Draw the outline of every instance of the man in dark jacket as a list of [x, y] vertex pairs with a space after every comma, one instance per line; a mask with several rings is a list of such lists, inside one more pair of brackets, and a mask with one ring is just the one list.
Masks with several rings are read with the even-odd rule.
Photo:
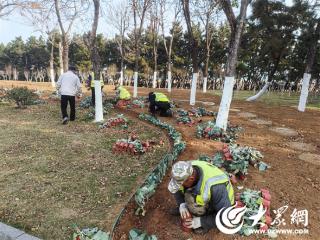
[[158, 92], [150, 92], [148, 97], [149, 105], [149, 112], [155, 115], [156, 111], [160, 111], [160, 116], [166, 117], [170, 117], [172, 116], [172, 112], [170, 108], [171, 108], [169, 99], [168, 98], [165, 94]]
[[180, 161], [174, 164], [172, 168], [172, 178], [168, 186], [168, 190], [173, 193], [178, 206], [180, 215], [182, 219], [186, 219], [191, 214], [192, 218], [186, 220], [186, 227], [194, 229], [196, 233], [205, 233], [216, 226], [215, 219], [217, 212], [225, 207], [226, 208], [234, 204], [234, 194], [232, 186], [227, 175], [221, 170], [208, 162], [196, 160], [197, 161]]

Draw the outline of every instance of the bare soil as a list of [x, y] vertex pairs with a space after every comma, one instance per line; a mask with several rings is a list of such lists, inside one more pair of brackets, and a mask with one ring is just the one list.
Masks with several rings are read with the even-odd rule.
[[288, 146], [291, 148], [303, 151], [311, 152], [316, 151], [317, 148], [318, 147], [313, 144], [301, 142], [288, 142]]
[[272, 121], [268, 121], [261, 119], [250, 119], [250, 121], [258, 125], [272, 125]]
[[298, 132], [293, 129], [288, 128], [284, 127], [277, 127], [273, 128], [270, 128], [270, 130], [275, 132], [283, 136], [288, 137], [294, 137], [298, 135]]
[[[242, 114], [237, 111], [230, 111], [229, 119], [231, 123], [242, 126], [245, 130], [240, 134], [237, 144], [251, 146], [261, 151], [264, 156], [264, 161], [273, 167], [264, 172], [260, 172], [255, 168], [249, 166], [249, 175], [245, 181], [239, 182], [236, 186], [254, 189], [266, 188], [270, 190], [272, 198], [271, 203], [271, 209], [277, 209], [285, 205], [290, 206], [284, 216], [287, 224], [284, 228], [302, 228], [302, 226], [295, 226], [290, 224], [290, 215], [294, 209], [301, 210], [305, 209], [309, 211], [309, 234], [294, 237], [289, 235], [279, 235], [278, 239], [319, 239], [320, 233], [320, 207], [318, 203], [320, 190], [319, 169], [318, 160], [314, 156], [320, 154], [320, 110], [307, 110], [303, 113], [299, 112], [293, 107], [269, 105], [259, 102], [232, 101], [231, 108], [240, 110]], [[174, 208], [175, 204], [173, 196], [168, 192], [167, 187], [170, 178], [169, 173], [158, 188], [155, 194], [148, 202], [146, 207], [147, 212], [145, 217], [134, 216], [135, 204], [131, 201], [127, 207], [114, 234], [114, 239], [127, 239], [128, 232], [133, 228], [140, 228], [150, 234], [154, 234], [161, 240], [182, 240], [191, 239], [195, 240], [214, 239], [243, 239], [239, 235], [229, 236], [222, 234], [216, 229], [203, 236], [183, 232], [180, 227], [179, 217], [169, 215], [169, 209]], [[195, 134], [196, 126], [177, 125], [174, 119], [161, 119], [174, 125], [182, 134], [184, 139], [187, 143], [187, 147], [178, 160], [190, 160], [195, 159], [202, 154], [212, 155], [222, 147], [223, 143], [196, 138]], [[210, 92], [204, 94], [197, 92], [197, 100], [205, 103], [197, 103], [204, 106], [209, 110], [217, 111], [221, 99]], [[184, 108], [188, 109], [189, 90], [175, 90], [168, 96]], [[249, 117], [255, 117], [272, 122], [272, 126], [256, 124], [243, 115], [244, 112], [253, 114]], [[315, 149], [301, 149], [288, 147], [288, 142], [301, 142], [314, 145]], [[294, 136], [281, 135], [279, 131], [271, 131], [270, 128], [286, 128], [297, 132]], [[150, 89], [140, 88], [137, 95], [146, 95]], [[307, 154], [309, 161], [300, 160], [301, 154]], [[252, 236], [247, 239], [266, 239], [261, 236]], [[207, 103], [215, 103], [214, 106]]]
[[254, 118], [257, 116], [255, 114], [248, 112], [242, 112], [238, 113], [239, 118], [240, 117], [249, 118]]
[[[309, 213], [309, 234], [293, 236], [287, 235], [279, 235], [278, 239], [319, 239], [320, 234], [319, 221], [320, 208], [318, 204], [320, 189], [319, 173], [320, 167], [317, 160], [311, 157], [320, 153], [320, 122], [316, 120], [320, 118], [320, 111], [314, 110], [308, 110], [302, 113], [291, 107], [277, 106], [269, 106], [259, 102], [251, 103], [243, 101], [233, 101], [231, 107], [237, 111], [230, 111], [230, 122], [244, 128], [237, 142], [241, 145], [245, 145], [254, 147], [261, 151], [264, 156], [264, 161], [273, 167], [265, 172], [260, 172], [253, 167], [249, 167], [249, 177], [244, 181], [239, 183], [235, 186], [242, 186], [253, 189], [268, 188], [272, 196], [271, 206], [274, 210], [285, 205], [290, 205], [284, 216], [287, 224], [285, 227], [294, 229], [303, 227], [290, 224], [290, 215], [294, 209], [300, 210], [307, 209]], [[161, 240], [182, 239], [240, 239], [240, 235], [230, 236], [224, 235], [215, 229], [203, 236], [182, 232], [179, 217], [170, 215], [168, 210], [175, 207], [175, 202], [173, 197], [166, 188], [170, 178], [169, 173], [147, 204], [147, 212], [145, 217], [139, 217], [134, 215], [135, 206], [133, 202], [129, 204], [115, 232], [114, 239], [127, 239], [127, 234], [131, 228], [140, 228], [150, 234], [154, 234]], [[163, 119], [162, 120], [172, 123], [182, 134], [184, 139], [187, 143], [187, 147], [178, 160], [190, 160], [195, 159], [202, 154], [212, 155], [222, 147], [223, 143], [195, 138], [196, 126], [177, 125], [174, 119]], [[220, 99], [211, 93], [203, 94], [197, 92], [197, 99], [206, 102], [214, 102], [215, 106], [205, 105], [206, 109], [217, 111]], [[279, 132], [270, 131], [270, 126], [247, 121], [251, 118], [258, 117], [264, 121], [272, 122], [272, 128], [287, 128], [289, 133], [296, 132], [293, 136], [284, 136]], [[179, 99], [186, 100], [190, 97], [188, 91], [179, 90], [170, 95], [184, 109], [190, 108], [187, 101], [178, 101]], [[304, 149], [288, 148], [287, 142], [296, 141], [314, 145], [315, 149]], [[307, 162], [300, 160], [299, 156], [306, 151], [309, 157]], [[256, 235], [247, 238], [252, 239], [261, 239], [265, 237]], [[239, 116], [238, 109], [248, 113]], [[146, 90], [139, 89], [141, 93], [146, 93]]]
[[319, 154], [305, 153], [301, 153], [303, 154], [299, 155], [299, 159], [300, 159], [307, 162], [314, 164], [320, 165], [320, 156]]

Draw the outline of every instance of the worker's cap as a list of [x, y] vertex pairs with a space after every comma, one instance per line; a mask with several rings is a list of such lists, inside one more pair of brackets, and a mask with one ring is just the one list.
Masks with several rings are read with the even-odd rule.
[[148, 95], [149, 96], [145, 98], [145, 102], [150, 102], [150, 100], [151, 96], [155, 93], [153, 92], [149, 92]]
[[170, 181], [168, 186], [168, 190], [172, 193], [176, 193], [180, 188], [185, 180], [192, 175], [193, 171], [193, 168], [191, 162], [184, 161], [180, 161], [176, 163], [175, 163], [172, 168], [172, 177]]

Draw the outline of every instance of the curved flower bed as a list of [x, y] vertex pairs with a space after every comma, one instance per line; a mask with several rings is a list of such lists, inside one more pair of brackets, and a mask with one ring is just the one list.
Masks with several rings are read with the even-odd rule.
[[[159, 163], [147, 177], [143, 184], [139, 187], [134, 195], [134, 200], [137, 205], [136, 214], [144, 216], [146, 212], [145, 205], [149, 198], [154, 194], [157, 187], [161, 182], [163, 178], [166, 174], [168, 169], [186, 147], [186, 143], [182, 139], [181, 133], [180, 133], [172, 126], [167, 123], [163, 122], [156, 118], [150, 115], [146, 114], [140, 114], [139, 119], [147, 121], [157, 126], [167, 130], [170, 137], [173, 142], [173, 147], [171, 153], [166, 154]], [[113, 234], [115, 228], [118, 224], [123, 214], [125, 208], [124, 207], [116, 220], [113, 226], [112, 231]], [[127, 201], [129, 202], [132, 200], [133, 196]]]

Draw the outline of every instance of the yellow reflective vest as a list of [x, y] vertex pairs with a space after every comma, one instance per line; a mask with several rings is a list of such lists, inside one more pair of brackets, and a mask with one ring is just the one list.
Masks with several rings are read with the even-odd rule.
[[169, 102], [169, 101], [168, 97], [164, 94], [162, 93], [154, 92], [154, 93], [156, 96], [155, 101], [158, 102]]
[[[90, 76], [91, 74], [91, 80], [90, 87], [93, 88], [95, 87], [95, 83], [94, 72], [91, 72]], [[103, 79], [100, 79], [101, 88], [103, 85], [104, 87], [104, 83]]]
[[211, 199], [211, 187], [214, 185], [225, 183], [231, 205], [235, 204], [234, 203], [234, 193], [233, 188], [226, 173], [225, 173], [217, 167], [207, 162], [203, 161], [195, 160], [197, 161], [192, 161], [192, 165], [197, 167], [201, 170], [202, 176], [202, 180], [200, 186], [199, 193], [196, 197], [196, 203], [201, 206], [203, 206], [207, 204]]
[[119, 99], [122, 100], [128, 100], [132, 97], [131, 96], [130, 92], [126, 89], [124, 87], [120, 86], [119, 88], [118, 86], [119, 94]]

